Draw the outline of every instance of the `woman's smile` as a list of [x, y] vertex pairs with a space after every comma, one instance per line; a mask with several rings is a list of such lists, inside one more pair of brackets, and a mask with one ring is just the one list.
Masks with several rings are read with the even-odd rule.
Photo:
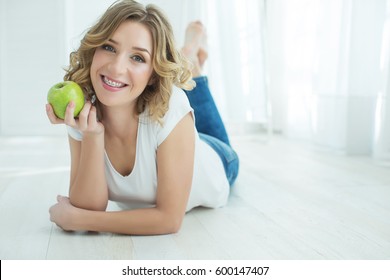
[[108, 76], [101, 75], [102, 83], [103, 83], [103, 87], [107, 90], [112, 91], [116, 91], [120, 90], [128, 85], [119, 81], [106, 77]]

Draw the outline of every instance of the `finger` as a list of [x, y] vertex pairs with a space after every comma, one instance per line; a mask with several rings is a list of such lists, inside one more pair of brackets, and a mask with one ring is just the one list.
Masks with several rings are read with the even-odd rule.
[[53, 218], [54, 214], [55, 208], [57, 204], [52, 205], [49, 209], [50, 221], [54, 222], [54, 216]]
[[65, 115], [64, 122], [68, 125], [74, 127], [76, 126], [76, 122], [74, 117], [74, 113], [75, 105], [74, 101], [70, 101], [67, 106], [65, 113]]
[[60, 202], [58, 203], [65, 201], [67, 201], [69, 198], [67, 196], [57, 195], [57, 202]]
[[96, 125], [97, 121], [97, 111], [95, 106], [91, 106], [90, 114], [89, 115], [88, 120], [88, 124], [91, 126]]
[[79, 128], [81, 131], [85, 131], [87, 129], [88, 125], [88, 120], [90, 112], [91, 106], [90, 100], [89, 102], [88, 100], [85, 104], [78, 117], [79, 121]]
[[48, 117], [50, 122], [53, 124], [62, 124], [65, 122], [61, 119], [60, 119], [56, 116], [52, 107], [50, 104], [46, 104], [46, 113]]

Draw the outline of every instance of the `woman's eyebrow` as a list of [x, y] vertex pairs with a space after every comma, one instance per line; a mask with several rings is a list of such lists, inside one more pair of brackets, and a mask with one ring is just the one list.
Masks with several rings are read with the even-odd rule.
[[151, 56], [151, 54], [147, 49], [139, 47], [134, 47], [131, 49], [137, 50], [142, 52], [146, 52], [147, 53]]
[[[135, 46], [133, 47], [132, 48], [132, 49], [137, 50], [143, 52], [145, 52], [149, 54], [149, 56], [151, 56], [151, 52], [148, 49], [140, 47]], [[108, 41], [116, 45], [121, 45], [118, 42], [111, 38]]]
[[117, 45], [119, 45], [119, 43], [113, 39], [111, 37], [108, 41], [113, 43]]

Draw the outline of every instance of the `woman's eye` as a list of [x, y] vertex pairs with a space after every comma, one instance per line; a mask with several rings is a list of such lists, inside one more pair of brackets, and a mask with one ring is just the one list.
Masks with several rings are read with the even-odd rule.
[[102, 49], [110, 52], [115, 52], [115, 50], [112, 46], [105, 44], [106, 45], [102, 45]]
[[137, 62], [145, 62], [145, 61], [142, 57], [138, 55], [135, 55], [130, 58]]

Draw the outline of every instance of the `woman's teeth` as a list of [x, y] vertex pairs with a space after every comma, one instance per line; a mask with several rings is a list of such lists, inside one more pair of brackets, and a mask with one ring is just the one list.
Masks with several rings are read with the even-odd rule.
[[124, 86], [125, 84], [118, 82], [113, 81], [104, 76], [103, 79], [104, 83], [105, 83], [110, 86], [113, 87], [119, 88]]

